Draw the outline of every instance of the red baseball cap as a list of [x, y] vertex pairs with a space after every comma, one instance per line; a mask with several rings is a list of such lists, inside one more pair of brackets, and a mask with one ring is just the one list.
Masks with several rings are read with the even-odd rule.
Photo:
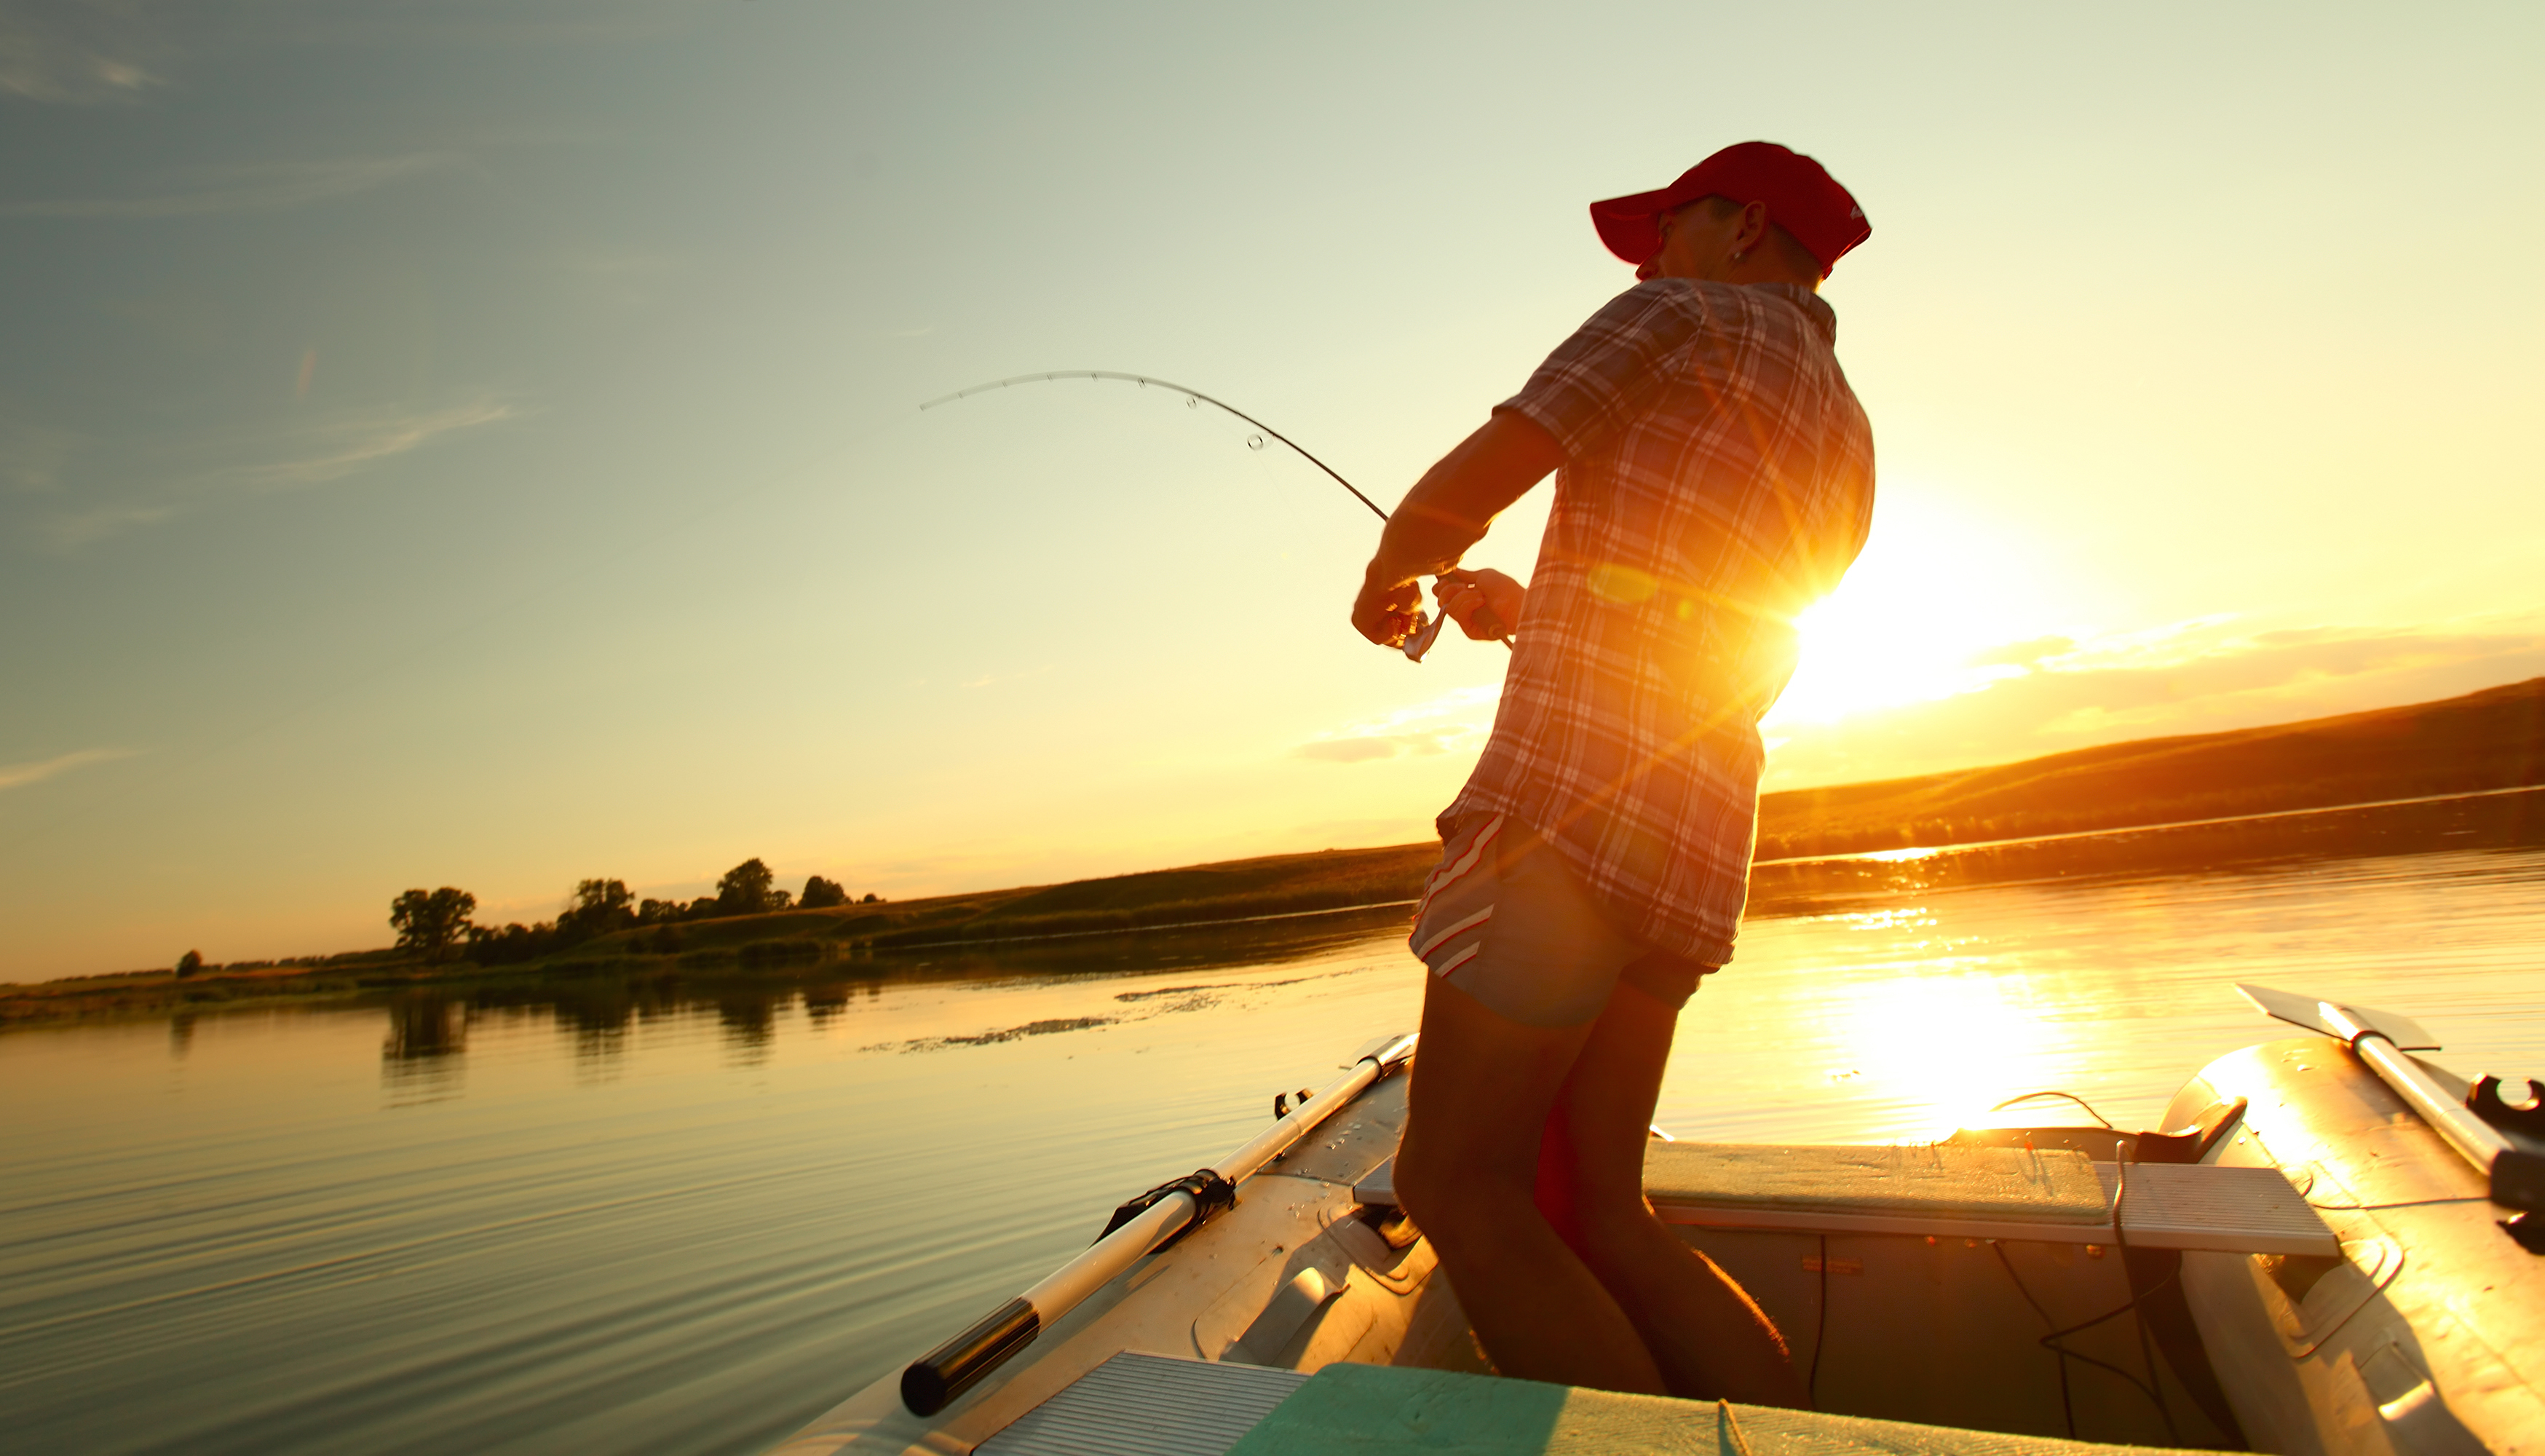
[[1725, 147], [1691, 168], [1666, 189], [1592, 202], [1589, 210], [1602, 243], [1617, 257], [1640, 268], [1662, 248], [1659, 215], [1707, 197], [1720, 196], [1739, 203], [1763, 202], [1772, 223], [1782, 228], [1815, 257], [1825, 277], [1841, 257], [1870, 236], [1870, 225], [1854, 199], [1814, 159], [1771, 142], [1750, 141]]

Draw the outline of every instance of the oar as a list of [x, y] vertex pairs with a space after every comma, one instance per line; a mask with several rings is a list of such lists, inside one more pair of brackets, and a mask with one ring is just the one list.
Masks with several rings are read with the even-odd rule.
[[2269, 1016], [2340, 1039], [2456, 1151], [2488, 1178], [2490, 1198], [2498, 1204], [2527, 1210], [2545, 1209], [2545, 1158], [2520, 1148], [2444, 1090], [2406, 1052], [2438, 1049], [2439, 1042], [2410, 1017], [2369, 1008], [2321, 1000], [2240, 983], [2236, 989]]
[[1108, 1230], [1093, 1247], [984, 1319], [905, 1369], [900, 1386], [905, 1405], [916, 1415], [933, 1416], [1131, 1264], [1234, 1202], [1236, 1185], [1288, 1149], [1378, 1079], [1404, 1066], [1414, 1054], [1418, 1036], [1408, 1033], [1359, 1058], [1348, 1072], [1217, 1164], [1147, 1192], [1116, 1209]]

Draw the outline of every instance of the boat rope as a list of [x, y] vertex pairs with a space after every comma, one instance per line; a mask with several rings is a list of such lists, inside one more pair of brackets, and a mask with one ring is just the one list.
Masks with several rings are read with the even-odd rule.
[[1718, 1398], [1719, 1418], [1734, 1456], [1755, 1456], [1732, 1406], [1727, 1399]]
[[2055, 1090], [2045, 1090], [2029, 1092], [2011, 1097], [1993, 1105], [1989, 1110], [1995, 1112], [2027, 1101], [2054, 1098], [2064, 1099], [2077, 1104], [2106, 1129], [2115, 1128], [2113, 1124], [2084, 1098], [2071, 1092]]
[[[1989, 1239], [1988, 1246], [2021, 1296], [2050, 1331], [2037, 1341], [2058, 1359], [2063, 1417], [2069, 1436], [2078, 1436], [2067, 1361], [2075, 1360], [2113, 1374], [2148, 1398], [2155, 1405], [2168, 1429], [2170, 1439], [2180, 1445], [2179, 1431], [2163, 1393], [2143, 1318], [2138, 1314], [2144, 1301], [2179, 1281], [2180, 1266], [2111, 1310], [2072, 1326], [2060, 1328], [2030, 1290], [1998, 1241]], [[2146, 1367], [2146, 1379], [2117, 1365], [2066, 1346], [2064, 1339], [2106, 1323], [2125, 1314], [2133, 1315]], [[2121, 1253], [2126, 1276], [2128, 1246], [2119, 1220], [2127, 1190], [2125, 1162], [2115, 1165], [2120, 1170], [2111, 1215], [2115, 1244]]]
[[1817, 1410], [1817, 1380], [1828, 1324], [1829, 1282], [1829, 1258], [1827, 1234], [1819, 1235], [1818, 1285], [1813, 1352], [1807, 1380], [1807, 1397]]

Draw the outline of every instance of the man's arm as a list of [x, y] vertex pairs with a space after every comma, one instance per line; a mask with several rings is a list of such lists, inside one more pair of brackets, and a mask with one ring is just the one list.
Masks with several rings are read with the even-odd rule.
[[1484, 535], [1492, 520], [1563, 461], [1562, 448], [1542, 427], [1517, 414], [1499, 413], [1463, 441], [1416, 482], [1387, 524], [1353, 609], [1354, 626], [1375, 644], [1396, 645], [1410, 632], [1422, 599], [1417, 579], [1454, 568], [1465, 550]]

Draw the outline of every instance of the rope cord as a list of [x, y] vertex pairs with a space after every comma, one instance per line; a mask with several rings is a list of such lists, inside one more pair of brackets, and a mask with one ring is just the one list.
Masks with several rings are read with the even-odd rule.
[[2114, 1125], [2082, 1096], [2064, 1091], [2044, 1090], [2021, 1094], [1997, 1103], [1987, 1110], [1998, 1111], [2027, 1101], [2056, 1098], [2074, 1102], [2106, 1129], [2117, 1130]]
[[1818, 1236], [1819, 1257], [1819, 1273], [1815, 1331], [1812, 1357], [1807, 1378], [1807, 1397], [1817, 1410], [1817, 1381], [1828, 1325], [1829, 1279], [1827, 1235]]

